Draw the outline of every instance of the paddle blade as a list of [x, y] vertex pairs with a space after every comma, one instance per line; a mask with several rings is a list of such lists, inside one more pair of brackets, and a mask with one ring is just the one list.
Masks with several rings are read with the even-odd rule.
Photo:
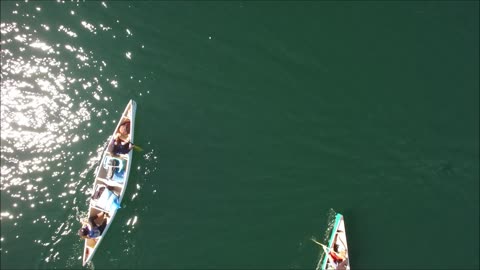
[[319, 242], [314, 238], [312, 236], [311, 240], [315, 243], [323, 247], [324, 249], [327, 248], [325, 245]]
[[136, 151], [140, 152], [144, 150], [140, 147], [136, 145], [133, 145], [133, 149]]

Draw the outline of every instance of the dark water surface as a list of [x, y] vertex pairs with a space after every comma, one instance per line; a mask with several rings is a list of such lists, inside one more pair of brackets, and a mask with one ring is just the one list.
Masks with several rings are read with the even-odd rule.
[[50, 269], [81, 268], [82, 243], [76, 235], [80, 218], [86, 214], [88, 196], [101, 150], [129, 99], [134, 99], [138, 105], [134, 139], [145, 151], [135, 153], [129, 185], [120, 210], [89, 269], [311, 269], [316, 266], [321, 250], [309, 238], [324, 239], [332, 209], [345, 215], [352, 269], [479, 269], [479, 1], [403, 2], [276, 2], [230, 1], [198, 2], [136, 1], [93, 2], [1, 1], [1, 269]]

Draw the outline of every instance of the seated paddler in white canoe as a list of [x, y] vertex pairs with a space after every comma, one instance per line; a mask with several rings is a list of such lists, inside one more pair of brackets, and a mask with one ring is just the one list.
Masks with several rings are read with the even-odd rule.
[[[101, 212], [96, 215], [90, 217], [87, 222], [84, 221], [80, 230], [79, 228], [78, 234], [81, 238], [85, 239], [86, 238], [90, 239], [94, 239], [101, 236], [106, 226], [107, 222], [106, 218], [103, 217], [108, 214], [104, 212]], [[102, 220], [100, 225], [94, 221], [98, 219]]]
[[109, 218], [108, 212], [112, 212], [121, 207], [118, 202], [118, 196], [112, 191], [112, 187], [107, 186], [102, 184], [97, 184], [96, 189], [94, 193], [91, 198], [94, 206], [99, 209], [104, 209], [105, 211], [100, 212], [95, 215], [89, 217], [88, 221], [82, 221], [82, 228], [78, 231], [78, 235], [82, 238], [86, 238], [93, 239], [97, 238], [101, 236], [107, 224], [107, 218]]
[[111, 142], [109, 143], [108, 150], [112, 155], [126, 154], [130, 152], [133, 147], [133, 145], [130, 141], [130, 120], [126, 120], [120, 125]]

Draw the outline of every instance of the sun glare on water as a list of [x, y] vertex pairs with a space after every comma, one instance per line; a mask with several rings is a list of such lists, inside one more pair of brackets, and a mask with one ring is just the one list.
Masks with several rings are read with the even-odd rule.
[[[31, 1], [2, 3], [1, 36], [1, 49], [0, 138], [1, 162], [0, 167], [1, 185], [0, 234], [2, 265], [20, 268], [78, 268], [81, 264], [81, 251], [83, 247], [76, 234], [80, 219], [85, 218], [95, 168], [98, 164], [105, 142], [117, 120], [118, 107], [111, 106], [118, 93], [124, 89], [122, 77], [115, 74], [116, 65], [103, 57], [91, 39], [103, 39], [108, 43], [120, 44], [110, 50], [128, 65], [133, 65], [143, 45], [122, 46], [121, 39], [135, 41], [135, 29], [121, 24], [119, 18], [105, 17], [100, 13], [115, 14], [107, 2], [86, 2], [58, 0], [54, 2]], [[141, 190], [150, 173], [155, 172], [156, 153], [151, 150], [143, 155], [146, 165], [137, 171], [143, 170], [142, 179], [133, 186], [137, 191], [128, 197], [130, 201], [138, 200], [141, 195]], [[121, 231], [130, 237], [142, 223], [141, 214], [145, 209], [134, 209]], [[124, 254], [128, 254], [135, 246], [135, 242], [125, 239], [123, 246]], [[61, 20], [52, 19], [52, 13], [61, 16]], [[95, 16], [85, 10], [94, 10], [99, 13]], [[141, 78], [129, 74], [125, 79]], [[148, 77], [142, 75], [139, 85]], [[30, 255], [19, 259], [18, 254]], [[24, 254], [26, 246], [30, 252]], [[156, 193], [156, 188], [149, 192]]]
[[[112, 29], [106, 24], [96, 25], [76, 15], [77, 4], [60, 2], [25, 2], [11, 3], [7, 6], [2, 5], [1, 40], [1, 133], [1, 184], [2, 200], [0, 218], [2, 228], [0, 253], [4, 256], [15, 246], [36, 245], [46, 248], [43, 260], [48, 264], [62, 257], [61, 243], [65, 236], [73, 235], [79, 218], [86, 210], [86, 194], [92, 183], [86, 177], [92, 174], [105, 141], [91, 143], [91, 139], [103, 128], [105, 121], [91, 125], [92, 119], [102, 119], [109, 115], [108, 104], [113, 98], [104, 93], [106, 87], [113, 88], [111, 80], [118, 86], [118, 80], [108, 72], [106, 59], [98, 60], [98, 56], [87, 45], [78, 42], [78, 35], [99, 35]], [[64, 12], [73, 19], [56, 25], [41, 15], [57, 5], [70, 5]], [[22, 232], [31, 230], [32, 226], [45, 233], [52, 232], [51, 236], [28, 239]], [[59, 219], [54, 216], [45, 214], [45, 210], [53, 208], [66, 209], [67, 218]], [[9, 12], [10, 16], [3, 16], [4, 12]], [[106, 8], [106, 4], [97, 3]], [[56, 31], [54, 36], [48, 34]]]

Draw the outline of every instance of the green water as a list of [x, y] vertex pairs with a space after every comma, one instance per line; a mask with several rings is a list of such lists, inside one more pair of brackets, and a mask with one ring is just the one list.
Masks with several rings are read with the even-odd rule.
[[232, 1], [50, 2], [25, 2], [1, 1], [1, 65], [1, 269], [80, 269], [83, 244], [76, 235], [80, 220], [87, 212], [87, 201], [99, 155], [118, 118], [130, 99], [137, 101], [135, 142], [145, 150], [135, 154], [127, 192], [115, 221], [88, 269], [314, 269], [320, 257], [320, 247], [309, 240], [312, 236], [324, 242], [332, 209], [345, 216], [352, 269], [479, 269], [479, 1], [401, 2]]

